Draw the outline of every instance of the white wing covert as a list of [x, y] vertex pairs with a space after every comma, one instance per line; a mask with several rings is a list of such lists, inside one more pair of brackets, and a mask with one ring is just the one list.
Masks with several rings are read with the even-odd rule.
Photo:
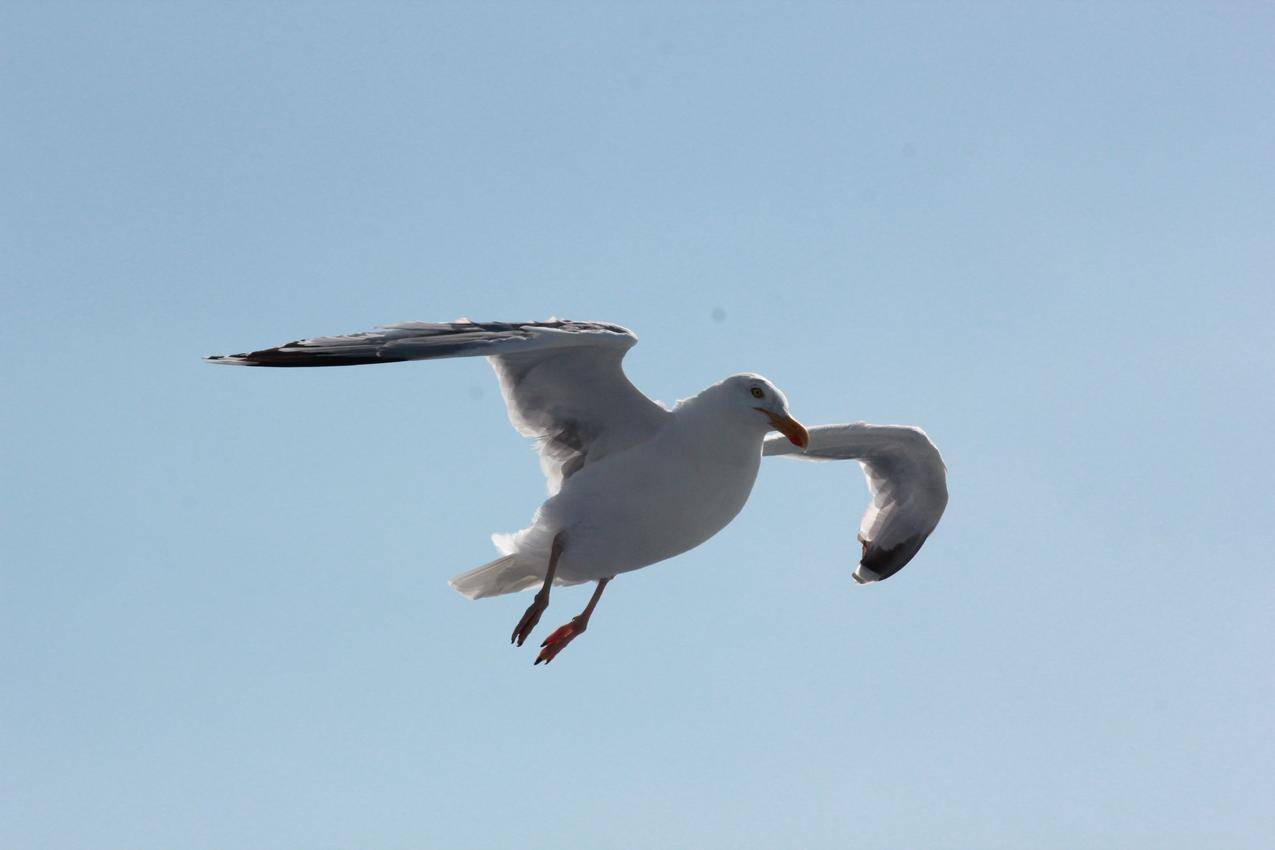
[[922, 429], [909, 426], [858, 424], [816, 426], [809, 429], [810, 443], [804, 451], [776, 434], [765, 440], [763, 453], [816, 461], [856, 459], [862, 466], [872, 499], [861, 521], [858, 538], [863, 547], [860, 563], [852, 577], [861, 584], [884, 580], [901, 570], [916, 554], [937, 525], [947, 504], [946, 468], [937, 449]]
[[630, 330], [614, 324], [553, 319], [543, 322], [474, 322], [464, 319], [449, 323], [408, 322], [384, 326], [372, 331], [340, 336], [303, 339], [272, 348], [240, 354], [207, 357], [208, 362], [235, 365], [277, 367], [315, 367], [373, 364], [485, 355], [495, 368], [512, 425], [522, 434], [537, 440], [550, 494], [556, 493], [565, 479], [585, 465], [644, 441], [660, 428], [669, 413], [636, 389], [623, 373], [622, 357], [638, 340]]

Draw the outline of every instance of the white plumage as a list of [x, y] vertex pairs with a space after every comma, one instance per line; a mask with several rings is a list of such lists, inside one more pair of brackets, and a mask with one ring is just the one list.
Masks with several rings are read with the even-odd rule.
[[861, 520], [858, 538], [863, 548], [861, 562], [853, 576], [861, 584], [882, 580], [896, 573], [913, 557], [938, 523], [947, 505], [946, 468], [938, 451], [922, 429], [912, 426], [859, 424], [819, 426], [809, 429], [810, 443], [806, 449], [799, 450], [780, 437], [768, 437], [764, 444], [764, 455], [780, 455], [815, 461], [857, 459], [862, 467], [872, 498]]
[[748, 500], [763, 453], [813, 460], [858, 459], [862, 465], [873, 497], [859, 528], [863, 554], [853, 578], [863, 584], [888, 578], [909, 562], [938, 523], [947, 502], [946, 471], [938, 451], [920, 428], [855, 424], [804, 428], [791, 417], [785, 396], [765, 378], [752, 374], [734, 375], [667, 409], [648, 399], [627, 380], [620, 363], [637, 338], [627, 329], [611, 324], [562, 320], [518, 323], [457, 321], [450, 323], [401, 323], [354, 335], [306, 339], [255, 352], [207, 358], [210, 362], [254, 366], [306, 366], [353, 365], [463, 356], [487, 356], [495, 368], [512, 424], [520, 433], [537, 440], [549, 494], [527, 529], [493, 537], [503, 557], [452, 578], [451, 586], [472, 599], [539, 587], [541, 591], [513, 635], [520, 645], [547, 604], [550, 584], [600, 583], [587, 610], [549, 637], [538, 661], [548, 661], [585, 627], [605, 583], [616, 575], [662, 561], [703, 543], [730, 522]]

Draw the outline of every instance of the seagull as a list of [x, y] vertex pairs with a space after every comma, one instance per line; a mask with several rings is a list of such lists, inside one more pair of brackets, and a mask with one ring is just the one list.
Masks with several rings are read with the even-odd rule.
[[206, 357], [211, 363], [269, 367], [313, 367], [359, 365], [485, 355], [494, 368], [513, 428], [536, 442], [549, 493], [526, 529], [491, 537], [502, 557], [452, 577], [450, 586], [471, 600], [538, 588], [536, 594], [512, 632], [511, 643], [522, 646], [549, 605], [551, 587], [596, 582], [585, 610], [547, 636], [534, 663], [548, 663], [585, 630], [604, 590], [615, 576], [655, 564], [695, 548], [719, 532], [740, 512], [751, 492], [764, 455], [819, 461], [854, 459], [861, 463], [872, 498], [860, 524], [861, 555], [852, 579], [864, 585], [890, 578], [912, 560], [938, 523], [947, 505], [946, 468], [936, 447], [919, 427], [859, 423], [806, 427], [791, 416], [786, 396], [769, 380], [755, 373], [734, 374], [669, 408], [649, 399], [626, 378], [621, 362], [638, 337], [620, 325], [588, 321], [478, 322], [462, 319], [447, 323], [403, 322], [349, 335], [310, 338], [247, 353]]

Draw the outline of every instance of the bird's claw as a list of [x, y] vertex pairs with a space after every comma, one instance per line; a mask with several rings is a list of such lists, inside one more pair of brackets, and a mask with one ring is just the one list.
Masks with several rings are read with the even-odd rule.
[[548, 664], [573, 639], [585, 630], [584, 625], [579, 622], [579, 618], [574, 617], [572, 621], [560, 627], [550, 634], [541, 644], [542, 648], [533, 665], [538, 665], [542, 662]]
[[538, 623], [542, 614], [547, 607], [547, 601], [538, 595], [525, 612], [511, 635], [511, 642], [521, 647]]

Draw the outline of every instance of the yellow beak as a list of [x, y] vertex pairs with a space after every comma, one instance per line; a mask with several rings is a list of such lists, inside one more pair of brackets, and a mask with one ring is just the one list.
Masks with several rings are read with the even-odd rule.
[[809, 435], [807, 430], [801, 423], [789, 416], [779, 415], [759, 407], [755, 409], [766, 414], [772, 427], [781, 433], [791, 442], [800, 448], [805, 449], [809, 443]]

